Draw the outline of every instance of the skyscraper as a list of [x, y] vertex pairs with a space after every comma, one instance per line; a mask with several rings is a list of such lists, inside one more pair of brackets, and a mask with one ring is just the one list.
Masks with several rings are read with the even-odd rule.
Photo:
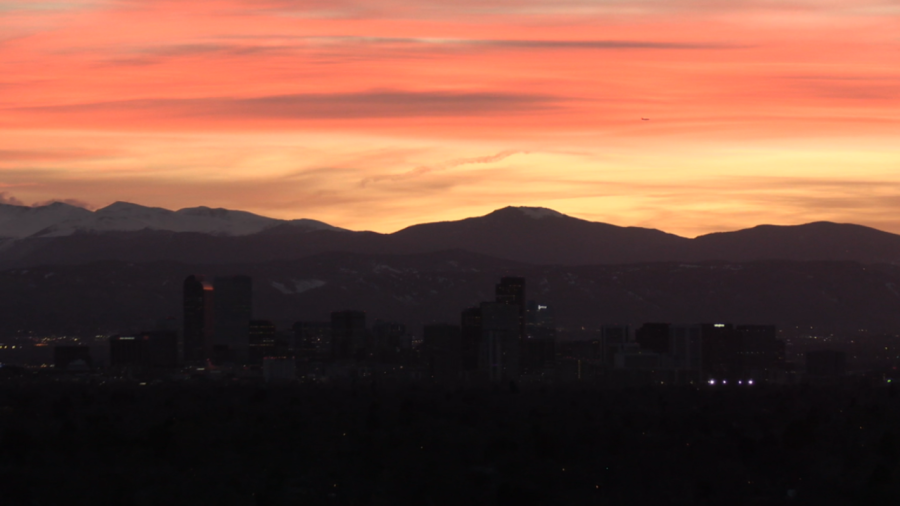
[[230, 276], [226, 277], [216, 277], [214, 281], [215, 301], [214, 350], [218, 359], [241, 363], [246, 362], [248, 358], [250, 321], [252, 320], [252, 279], [247, 276]]
[[423, 327], [423, 355], [428, 373], [432, 380], [438, 383], [448, 383], [458, 379], [460, 368], [461, 357], [460, 326], [448, 324], [430, 324]]
[[251, 320], [249, 328], [249, 362], [255, 364], [262, 364], [265, 357], [273, 357], [284, 354], [285, 349], [279, 349], [276, 342], [276, 327], [271, 321], [265, 320]]
[[461, 369], [468, 372], [477, 371], [479, 368], [479, 357], [483, 331], [482, 326], [482, 315], [480, 307], [472, 307], [464, 310], [461, 314]]
[[526, 322], [526, 337], [522, 340], [521, 359], [522, 373], [534, 376], [542, 376], [552, 371], [555, 367], [556, 330], [553, 315], [550, 307], [530, 300], [527, 305]]
[[371, 359], [381, 363], [399, 363], [408, 358], [411, 348], [411, 340], [408, 336], [406, 330], [406, 326], [400, 323], [390, 321], [376, 320], [371, 330], [372, 349], [369, 353]]
[[514, 306], [516, 307], [518, 312], [519, 328], [518, 335], [519, 339], [524, 339], [526, 332], [526, 312], [527, 306], [525, 286], [525, 278], [521, 277], [502, 277], [500, 283], [496, 285], [495, 291], [496, 297], [496, 302]]
[[483, 302], [480, 307], [482, 319], [482, 335], [480, 348], [479, 367], [490, 381], [501, 381], [518, 380], [520, 373], [520, 355], [522, 346], [519, 334], [520, 329], [518, 308], [513, 305], [497, 302]]
[[365, 358], [367, 335], [366, 322], [366, 313], [362, 311], [345, 310], [331, 313], [331, 333], [332, 359], [336, 360], [357, 359]]
[[642, 350], [663, 354], [669, 354], [669, 342], [670, 324], [666, 323], [645, 323], [635, 331], [635, 339]]
[[690, 325], [674, 324], [670, 326], [669, 349], [672, 359], [672, 364], [676, 377], [676, 381], [701, 380], [702, 364], [702, 325]]
[[293, 328], [294, 337], [291, 349], [301, 361], [307, 362], [327, 359], [331, 354], [331, 321], [322, 321], [318, 322], [312, 321], [299, 321], [294, 323]]
[[203, 276], [189, 275], [183, 283], [183, 346], [184, 360], [189, 363], [202, 361], [208, 357], [212, 343], [214, 326], [213, 286], [204, 280]]

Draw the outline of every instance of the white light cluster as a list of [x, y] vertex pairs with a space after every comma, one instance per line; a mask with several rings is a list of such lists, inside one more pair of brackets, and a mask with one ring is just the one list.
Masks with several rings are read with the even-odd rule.
[[[715, 385], [717, 384], [717, 380], [713, 379], [708, 380], [708, 385]], [[752, 379], [750, 379], [745, 381], [747, 385], [752, 385], [754, 384], [754, 380]], [[740, 385], [744, 385], [744, 380], [738, 380], [738, 384]], [[725, 385], [727, 384], [727, 380], [721, 380], [721, 384]]]

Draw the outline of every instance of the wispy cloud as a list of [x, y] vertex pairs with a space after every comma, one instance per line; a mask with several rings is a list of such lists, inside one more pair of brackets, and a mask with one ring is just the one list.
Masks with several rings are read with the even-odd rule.
[[89, 103], [72, 105], [25, 108], [30, 113], [101, 113], [131, 111], [143, 114], [187, 117], [198, 116], [215, 117], [303, 119], [332, 119], [471, 116], [495, 113], [518, 113], [550, 109], [564, 100], [550, 95], [517, 93], [483, 92], [372, 91], [355, 93], [328, 93], [281, 95], [245, 98], [152, 99]]
[[462, 166], [467, 165], [489, 164], [501, 161], [514, 155], [528, 152], [508, 150], [493, 155], [477, 157], [465, 158], [451, 160], [432, 165], [422, 165], [408, 171], [391, 175], [383, 175], [368, 177], [361, 180], [360, 184], [363, 188], [369, 184], [387, 180], [390, 181], [397, 181], [420, 176], [439, 171], [443, 171]]
[[15, 197], [8, 192], [0, 192], [0, 204], [21, 206], [25, 205], [21, 200]]

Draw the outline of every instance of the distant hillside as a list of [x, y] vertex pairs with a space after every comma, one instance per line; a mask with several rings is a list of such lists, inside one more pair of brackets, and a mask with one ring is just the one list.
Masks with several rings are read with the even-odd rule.
[[[457, 249], [535, 265], [578, 265], [712, 261], [738, 262], [760, 260], [835, 261], [900, 264], [900, 236], [858, 225], [821, 222], [795, 226], [760, 226], [744, 230], [711, 234], [689, 239], [652, 229], [618, 226], [581, 220], [544, 208], [508, 207], [481, 217], [417, 225], [389, 234], [345, 231], [314, 220], [276, 220], [238, 211], [202, 208], [171, 211], [119, 203], [94, 213], [60, 203], [40, 209], [0, 205], [0, 233], [7, 231], [7, 238], [0, 243], [0, 269], [47, 265], [73, 264], [109, 260], [133, 262], [174, 261], [190, 263], [242, 263], [294, 260], [324, 253], [411, 254]], [[41, 231], [23, 235], [42, 226]]]
[[398, 320], [407, 324], [416, 332], [427, 322], [457, 322], [460, 309], [493, 298], [494, 285], [502, 275], [526, 276], [528, 297], [553, 306], [560, 326], [593, 326], [612, 322], [636, 324], [648, 321], [763, 323], [839, 328], [900, 329], [900, 267], [868, 265], [851, 262], [811, 262], [777, 261], [741, 263], [659, 263], [606, 266], [535, 266], [459, 251], [412, 255], [321, 254], [301, 260], [243, 264], [215, 264], [197, 265], [168, 262], [106, 262], [0, 271], [0, 314], [0, 332], [9, 333], [22, 328], [70, 333], [124, 330], [152, 326], [158, 318], [181, 317], [181, 284], [185, 276], [196, 273], [210, 275], [247, 274], [253, 277], [255, 316], [276, 320], [283, 328], [296, 320], [327, 320], [331, 311], [350, 308], [366, 310], [370, 322], [377, 318]]

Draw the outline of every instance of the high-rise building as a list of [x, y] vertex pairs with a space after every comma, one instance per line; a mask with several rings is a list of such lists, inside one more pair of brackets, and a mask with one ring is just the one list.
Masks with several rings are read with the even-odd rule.
[[253, 364], [262, 364], [264, 358], [284, 355], [285, 350], [278, 346], [276, 340], [276, 327], [271, 321], [265, 320], [251, 320], [249, 327], [249, 349], [248, 354], [249, 362]]
[[114, 367], [123, 366], [128, 366], [162, 368], [173, 368], [179, 365], [178, 342], [178, 333], [173, 331], [151, 331], [121, 336], [114, 336], [109, 339], [110, 353], [110, 365]]
[[461, 314], [461, 369], [468, 372], [477, 371], [479, 368], [479, 361], [483, 330], [482, 327], [482, 315], [480, 307], [472, 307], [464, 310]]
[[461, 331], [459, 326], [448, 324], [430, 324], [423, 327], [423, 336], [422, 353], [426, 367], [427, 373], [436, 383], [446, 383], [451, 382], [459, 378], [461, 359]]
[[490, 381], [504, 381], [517, 380], [521, 372], [520, 365], [521, 342], [520, 335], [520, 318], [522, 314], [517, 306], [500, 302], [484, 302], [480, 305], [481, 315], [482, 334], [480, 348], [479, 367]]
[[601, 340], [602, 344], [601, 351], [602, 355], [601, 359], [606, 367], [613, 367], [615, 363], [615, 357], [617, 353], [625, 352], [630, 342], [630, 329], [628, 325], [601, 325]]
[[134, 335], [117, 335], [110, 337], [108, 341], [109, 347], [109, 359], [111, 367], [134, 366], [144, 366], [146, 363], [146, 343], [141, 339]]
[[411, 338], [407, 335], [406, 326], [400, 323], [380, 320], [376, 320], [372, 327], [371, 332], [372, 340], [371, 344], [372, 350], [369, 354], [371, 358], [380, 363], [389, 364], [393, 364], [400, 363], [406, 360], [411, 350]]
[[734, 324], [726, 323], [701, 324], [702, 342], [702, 371], [705, 376], [715, 379], [721, 378], [726, 379], [738, 376], [740, 367], [739, 359], [740, 337], [734, 328]]
[[679, 324], [670, 326], [669, 352], [672, 360], [672, 366], [677, 375], [679, 380], [700, 380], [702, 371], [702, 325], [685, 325]]
[[183, 284], [183, 348], [184, 360], [189, 363], [199, 362], [208, 358], [212, 344], [214, 327], [213, 286], [204, 280], [203, 276], [191, 275], [186, 278]]
[[345, 310], [331, 313], [331, 344], [333, 360], [364, 359], [366, 354], [367, 331], [366, 326], [366, 313], [362, 311]]
[[662, 354], [669, 354], [669, 334], [670, 324], [666, 323], [645, 323], [639, 328], [635, 330], [635, 340], [642, 350]]
[[502, 277], [500, 282], [495, 288], [496, 302], [513, 306], [517, 308], [519, 329], [518, 334], [519, 339], [524, 339], [526, 332], [526, 315], [527, 305], [525, 283], [525, 278], [521, 277]]
[[550, 375], [555, 366], [556, 358], [556, 329], [552, 311], [550, 307], [530, 300], [527, 305], [526, 318], [526, 337], [522, 340], [521, 355], [521, 365], [522, 373], [534, 376]]
[[305, 362], [322, 360], [331, 356], [331, 321], [315, 322], [306, 322], [300, 321], [295, 323], [292, 328], [294, 334], [291, 349], [298, 359]]
[[250, 325], [252, 318], [252, 279], [247, 276], [230, 276], [226, 277], [216, 277], [214, 281], [215, 302], [214, 355], [220, 360], [241, 363], [248, 361]]

